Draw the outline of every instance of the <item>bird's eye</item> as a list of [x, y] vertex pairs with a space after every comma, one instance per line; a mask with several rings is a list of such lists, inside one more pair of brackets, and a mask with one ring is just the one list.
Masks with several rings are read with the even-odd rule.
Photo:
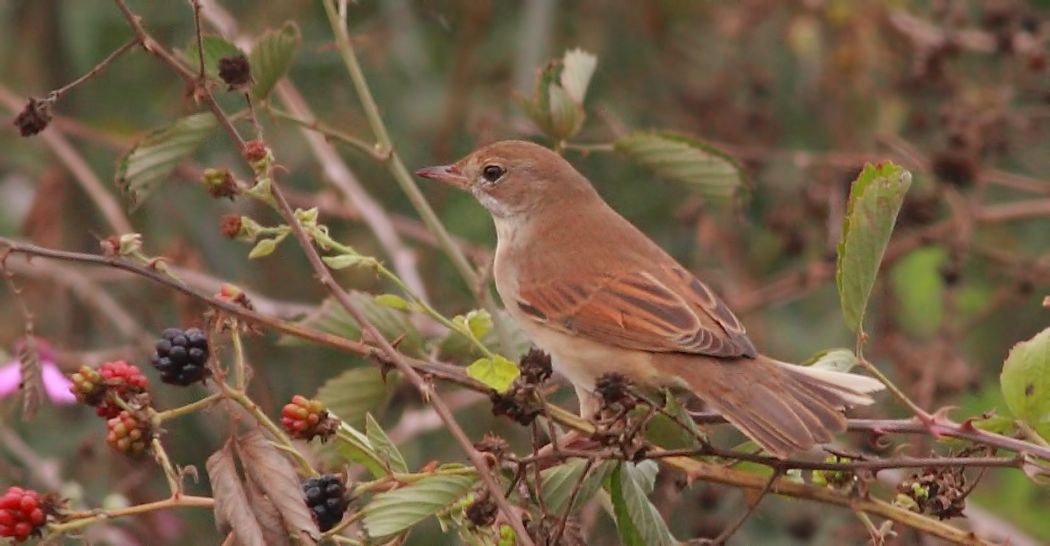
[[497, 165], [488, 165], [483, 168], [482, 174], [484, 179], [489, 182], [493, 183], [500, 179], [503, 175], [505, 173], [505, 169]]

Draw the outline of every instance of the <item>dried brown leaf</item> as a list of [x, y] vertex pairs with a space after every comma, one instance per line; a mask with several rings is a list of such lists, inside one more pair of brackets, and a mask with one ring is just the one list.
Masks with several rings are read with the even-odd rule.
[[42, 377], [41, 360], [36, 339], [31, 335], [27, 335], [18, 346], [17, 355], [20, 367], [21, 386], [23, 398], [23, 416], [25, 420], [30, 420], [36, 415], [44, 395], [44, 388]]
[[224, 447], [211, 455], [207, 461], [207, 471], [211, 482], [215, 504], [214, 511], [217, 525], [220, 531], [233, 530], [240, 546], [266, 546], [267, 542], [264, 537], [263, 531], [255, 514], [251, 509], [242, 483], [238, 474], [229, 441]]
[[287, 532], [284, 527], [280, 513], [258, 484], [254, 478], [249, 478], [246, 482], [246, 491], [249, 504], [262, 528], [263, 533], [267, 543], [272, 546], [290, 546], [291, 542]]
[[280, 513], [290, 533], [304, 543], [315, 544], [320, 532], [305, 502], [300, 479], [291, 463], [259, 432], [253, 431], [239, 437], [238, 444], [241, 451], [241, 459], [246, 473], [250, 475], [263, 490]]

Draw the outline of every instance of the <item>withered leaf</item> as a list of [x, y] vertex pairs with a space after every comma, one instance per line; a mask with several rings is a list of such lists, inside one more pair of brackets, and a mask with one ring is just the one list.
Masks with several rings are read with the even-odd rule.
[[242, 483], [238, 474], [230, 445], [229, 441], [223, 448], [209, 456], [206, 466], [211, 483], [215, 502], [214, 512], [217, 526], [221, 532], [231, 528], [236, 536], [238, 544], [242, 546], [266, 546], [267, 542], [264, 537], [262, 528], [251, 509]]
[[281, 515], [289, 532], [303, 543], [315, 544], [320, 532], [307, 507], [302, 491], [300, 479], [291, 463], [257, 430], [241, 435], [238, 439], [242, 462], [245, 472], [250, 475], [266, 494]]

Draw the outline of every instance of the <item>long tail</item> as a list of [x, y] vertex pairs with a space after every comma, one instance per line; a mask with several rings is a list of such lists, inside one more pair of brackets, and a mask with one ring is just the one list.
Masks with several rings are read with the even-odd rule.
[[780, 459], [805, 450], [815, 445], [831, 441], [834, 433], [845, 430], [846, 421], [843, 411], [848, 407], [872, 404], [873, 400], [869, 394], [885, 388], [879, 381], [866, 376], [800, 366], [782, 362], [763, 356], [753, 359], [723, 359], [677, 355], [667, 355], [654, 363], [666, 373], [676, 375], [696, 394], [767, 451]]

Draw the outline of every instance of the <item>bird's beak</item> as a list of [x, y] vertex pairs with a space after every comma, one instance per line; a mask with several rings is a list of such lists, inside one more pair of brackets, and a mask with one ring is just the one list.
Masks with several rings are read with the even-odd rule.
[[442, 166], [436, 166], [426, 167], [418, 170], [414, 173], [420, 177], [439, 181], [459, 189], [465, 190], [469, 188], [469, 181], [459, 170], [455, 165], [444, 165]]

